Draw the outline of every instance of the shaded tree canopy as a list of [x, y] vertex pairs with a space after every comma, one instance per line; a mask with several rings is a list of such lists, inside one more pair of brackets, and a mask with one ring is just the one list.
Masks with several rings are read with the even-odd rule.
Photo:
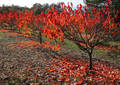
[[103, 8], [104, 4], [102, 3], [107, 3], [109, 1], [109, 2], [112, 1], [112, 6], [117, 9], [120, 9], [120, 0], [88, 0], [84, 0], [84, 3], [89, 4], [89, 5], [94, 7], [98, 7], [102, 6]]
[[22, 7], [14, 5], [10, 6], [6, 6], [4, 5], [0, 7], [0, 13], [12, 11], [23, 12], [25, 12], [25, 10], [33, 10], [33, 11], [35, 15], [39, 14], [43, 12], [46, 13], [51, 7], [51, 6], [55, 8], [56, 10], [61, 11], [61, 8], [60, 3], [56, 4], [54, 4], [54, 3], [50, 5], [48, 3], [44, 4], [37, 3], [33, 4], [34, 5], [30, 8], [26, 7]]

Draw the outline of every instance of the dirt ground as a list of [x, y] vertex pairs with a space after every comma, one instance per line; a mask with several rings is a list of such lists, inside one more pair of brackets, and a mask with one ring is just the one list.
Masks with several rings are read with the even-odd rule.
[[0, 45], [0, 85], [3, 83], [3, 85], [4, 85], [5, 82], [14, 83], [12, 82], [20, 83], [35, 82], [35, 80], [29, 80], [27, 79], [28, 71], [33, 69], [41, 69], [38, 71], [32, 73], [35, 74], [30, 77], [34, 77], [37, 74], [41, 74], [40, 76], [44, 77], [40, 79], [42, 80], [38, 80], [40, 81], [44, 80], [46, 76], [42, 76], [44, 75], [45, 75], [46, 69], [45, 70], [46, 64], [44, 63], [50, 60], [50, 55], [48, 55], [48, 53], [43, 49], [39, 47], [34, 48], [33, 46], [29, 47], [18, 47], [12, 48], [13, 46], [16, 42], [25, 41], [30, 41], [29, 39], [24, 37], [25, 36], [20, 35], [8, 34], [8, 32], [6, 32], [1, 34]]
[[[16, 85], [16, 84], [13, 83], [17, 83], [17, 85], [25, 84], [26, 85], [26, 84], [31, 82], [31, 83], [35, 82], [34, 83], [39, 81], [41, 85], [49, 85], [49, 84], [46, 79], [50, 76], [47, 70], [46, 71], [47, 63], [45, 62], [50, 62], [54, 57], [55, 54], [57, 55], [58, 56], [65, 56], [78, 57], [85, 56], [87, 55], [82, 52], [81, 52], [77, 54], [71, 50], [67, 49], [63, 49], [59, 52], [56, 53], [52, 52], [51, 52], [47, 49], [45, 49], [39, 46], [38, 47], [32, 46], [32, 44], [31, 40], [27, 38], [20, 34], [9, 32], [2, 31], [4, 32], [0, 33], [0, 85], [4, 85], [8, 83], [10, 84], [8, 85]], [[28, 46], [29, 47], [19, 46], [15, 47], [16, 43], [18, 43], [22, 41], [30, 41], [31, 43], [28, 43]], [[41, 77], [38, 79], [34, 79], [38, 76]], [[98, 59], [94, 59], [95, 61]], [[24, 45], [27, 46], [27, 44]], [[29, 46], [30, 44], [31, 44], [31, 46]], [[40, 75], [37, 75], [38, 74]]]

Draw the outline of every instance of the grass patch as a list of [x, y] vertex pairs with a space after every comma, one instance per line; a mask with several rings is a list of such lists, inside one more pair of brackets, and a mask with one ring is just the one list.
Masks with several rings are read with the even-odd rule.
[[[78, 46], [73, 42], [69, 40], [66, 39], [64, 43], [62, 44], [59, 40], [59, 44], [60, 43], [62, 47], [65, 47], [75, 51], [79, 51], [80, 50]], [[49, 41], [49, 38], [47, 37], [42, 37], [44, 43], [44, 41]], [[54, 41], [50, 42], [53, 44], [56, 42]]]
[[94, 49], [93, 53], [96, 55], [101, 55], [105, 54], [105, 50]]
[[3, 34], [2, 30], [1, 32], [0, 30], [0, 35]]
[[120, 58], [120, 53], [118, 52], [110, 52], [108, 55], [112, 57]]
[[[45, 41], [49, 41], [49, 38], [47, 37], [42, 36], [43, 43]], [[51, 43], [51, 44], [55, 44], [55, 43], [54, 39]]]
[[107, 43], [110, 45], [114, 45], [112, 46], [118, 45], [118, 42], [111, 41]]
[[65, 40], [65, 41], [63, 45], [63, 46], [73, 50], [78, 51], [80, 50], [78, 46], [73, 42], [69, 40]]
[[3, 32], [1, 30], [0, 32], [0, 39], [2, 39], [2, 36]]
[[45, 41], [49, 41], [49, 38], [47, 37], [42, 36], [43, 42]]
[[118, 45], [118, 42], [112, 41], [108, 41], [110, 42], [104, 42], [103, 45], [108, 46], [114, 46]]

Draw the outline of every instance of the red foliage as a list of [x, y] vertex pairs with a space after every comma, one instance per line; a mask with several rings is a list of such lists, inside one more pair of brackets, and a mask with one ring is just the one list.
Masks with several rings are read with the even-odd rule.
[[[92, 8], [90, 13], [87, 9], [88, 8], [86, 5], [85, 10], [87, 12], [83, 12], [81, 4], [80, 7], [78, 5], [78, 9], [74, 10], [72, 10], [72, 4], [67, 6], [66, 7], [64, 3], [62, 3], [63, 11], [60, 13], [56, 10], [53, 8], [47, 13], [44, 15], [44, 19], [46, 23], [45, 26], [43, 26], [44, 29], [42, 31], [43, 35], [48, 37], [50, 39], [49, 43], [50, 42], [54, 40], [57, 42], [59, 41], [63, 43], [65, 38], [69, 39], [73, 41], [79, 45], [80, 45], [86, 49], [89, 48], [94, 47], [99, 41], [100, 40], [105, 39], [103, 40], [108, 40], [109, 36], [112, 36], [118, 34], [120, 31], [117, 27], [119, 23], [115, 23], [115, 19], [117, 18], [118, 12], [114, 12], [116, 17], [112, 17], [111, 13], [110, 15], [110, 10], [108, 6], [106, 6], [105, 10], [103, 7], [102, 11], [104, 12], [102, 12], [98, 9]], [[84, 43], [85, 45], [81, 44]], [[106, 14], [106, 16], [103, 15]]]
[[[18, 17], [18, 12], [14, 11], [8, 11], [10, 12], [6, 12], [0, 13], [0, 22], [2, 29], [3, 29], [4, 26], [10, 27], [8, 28], [13, 30], [13, 26], [17, 26], [15, 25], [16, 19], [17, 15]], [[3, 26], [3, 27], [2, 27], [2, 26]]]
[[[73, 84], [73, 82], [77, 82], [80, 85], [82, 84], [80, 83], [86, 83], [91, 85], [92, 84], [98, 84], [102, 82], [106, 83], [107, 84], [111, 83], [115, 83], [116, 80], [120, 80], [120, 69], [119, 69], [116, 67], [108, 66], [107, 64], [100, 62], [94, 62], [93, 66], [95, 67], [93, 69], [90, 73], [88, 70], [88, 63], [89, 65], [88, 61], [82, 60], [83, 59], [79, 59], [67, 57], [65, 58], [61, 58], [58, 60], [55, 59], [50, 62], [49, 61], [48, 71], [49, 71], [55, 75], [52, 75], [57, 77], [55, 77], [57, 82], [71, 82], [69, 83]], [[51, 76], [51, 81], [55, 81], [52, 78]]]
[[39, 44], [41, 43], [34, 41], [19, 41], [21, 42], [17, 42], [12, 45], [12, 49], [16, 47], [34, 47], [34, 48], [41, 45]]
[[12, 32], [14, 33], [6, 33], [9, 35], [20, 35], [22, 34], [16, 33]]
[[8, 32], [10, 30], [2, 30], [4, 29], [0, 30], [0, 31], [4, 32]]
[[31, 35], [32, 29], [30, 26], [33, 22], [32, 22], [34, 17], [33, 12], [34, 11], [29, 11], [25, 10], [25, 13], [20, 12], [22, 13], [18, 13], [20, 14], [16, 17], [17, 21], [16, 19], [16, 24], [18, 28], [17, 29], [24, 35], [28, 37], [32, 36]]

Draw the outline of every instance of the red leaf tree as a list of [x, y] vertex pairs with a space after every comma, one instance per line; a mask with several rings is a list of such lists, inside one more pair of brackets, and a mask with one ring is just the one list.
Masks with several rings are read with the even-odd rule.
[[72, 41], [82, 50], [88, 54], [90, 61], [90, 66], [89, 64], [90, 71], [92, 68], [92, 56], [94, 47], [99, 44], [101, 40], [104, 41], [112, 40], [111, 39], [113, 35], [115, 35], [120, 32], [120, 30], [117, 29], [119, 23], [115, 23], [115, 20], [117, 16], [118, 14], [118, 12], [114, 12], [116, 16], [116, 17], [112, 17], [110, 10], [108, 6], [106, 6], [106, 8], [101, 9], [103, 10], [93, 8], [88, 11], [89, 7], [87, 6], [86, 5], [85, 10], [86, 11], [82, 10], [82, 5], [78, 5], [77, 8], [78, 9], [73, 10], [72, 7], [73, 6], [72, 3], [67, 6], [63, 3], [61, 3], [62, 8], [62, 12], [60, 13], [56, 10], [53, 7], [45, 16], [47, 17], [44, 17], [46, 21], [46, 25], [42, 28], [44, 28], [42, 31], [44, 36], [47, 36], [49, 39], [50, 40], [49, 43], [45, 43], [48, 44], [53, 40], [55, 40], [57, 44], [58, 42], [59, 41], [64, 42], [64, 39], [67, 39]]
[[8, 11], [10, 12], [6, 12], [0, 13], [0, 23], [2, 28], [6, 27], [6, 26], [10, 28], [8, 29], [14, 30], [16, 26], [15, 24], [16, 20], [17, 15], [18, 17], [18, 12], [14, 11]]
[[17, 27], [17, 31], [18, 30], [24, 35], [28, 37], [32, 36], [31, 35], [31, 33], [33, 29], [32, 25], [33, 23], [34, 15], [32, 9], [31, 11], [25, 10], [24, 14], [23, 12], [21, 12], [19, 13], [17, 17], [16, 15], [16, 22], [15, 23]]
[[43, 12], [41, 14], [37, 15], [34, 16], [33, 23], [35, 29], [32, 31], [36, 32], [34, 33], [38, 35], [40, 43], [42, 43], [42, 34], [41, 30], [42, 32], [42, 28], [44, 25], [46, 20], [44, 20], [45, 18], [44, 19], [45, 15]]

